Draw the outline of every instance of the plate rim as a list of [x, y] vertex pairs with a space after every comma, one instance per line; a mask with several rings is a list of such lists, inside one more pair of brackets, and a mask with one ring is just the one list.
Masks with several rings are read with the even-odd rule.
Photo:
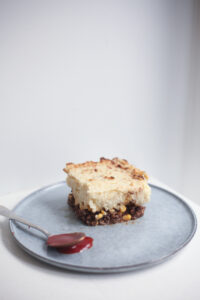
[[[172, 252], [158, 259], [152, 260], [137, 264], [123, 266], [113, 267], [100, 267], [80, 266], [76, 266], [76, 265], [57, 262], [46, 258], [32, 251], [28, 248], [23, 245], [16, 237], [13, 233], [14, 231], [15, 221], [9, 218], [9, 227], [11, 235], [18, 245], [26, 252], [35, 258], [46, 263], [63, 269], [82, 272], [99, 273], [116, 273], [132, 271], [146, 268], [154, 266], [163, 262], [167, 260], [175, 255], [182, 249], [191, 241], [195, 234], [197, 229], [197, 219], [196, 215], [194, 211], [186, 201], [179, 195], [171, 191], [166, 188], [153, 183], [149, 183], [150, 186], [161, 190], [176, 197], [179, 201], [183, 203], [189, 211], [193, 219], [193, 228], [187, 239], [176, 249]], [[65, 181], [58, 181], [60, 182], [53, 183], [36, 190], [29, 194], [17, 203], [12, 210], [14, 211], [24, 202], [29, 198], [34, 196], [43, 191], [48, 189], [54, 188], [65, 183]]]

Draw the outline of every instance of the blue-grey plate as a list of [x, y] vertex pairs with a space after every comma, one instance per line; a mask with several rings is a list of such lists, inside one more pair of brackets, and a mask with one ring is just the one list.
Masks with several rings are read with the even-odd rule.
[[196, 218], [194, 213], [188, 205], [180, 198], [164, 189], [152, 185], [152, 193], [151, 200], [146, 207], [145, 213], [143, 217], [133, 222], [103, 226], [89, 227], [81, 223], [75, 216], [72, 210], [67, 204], [68, 193], [71, 192], [64, 181], [41, 189], [28, 196], [19, 203], [14, 209], [15, 213], [40, 226], [52, 233], [64, 233], [69, 232], [82, 231], [94, 239], [93, 247], [80, 253], [68, 255], [58, 253], [56, 249], [48, 248], [45, 243], [45, 238], [40, 232], [14, 221], [10, 221], [10, 227], [12, 234], [19, 245], [27, 252], [33, 256], [49, 264], [67, 269], [85, 272], [103, 273], [120, 272], [144, 268], [163, 262], [185, 246], [192, 238], [196, 230], [197, 224]]

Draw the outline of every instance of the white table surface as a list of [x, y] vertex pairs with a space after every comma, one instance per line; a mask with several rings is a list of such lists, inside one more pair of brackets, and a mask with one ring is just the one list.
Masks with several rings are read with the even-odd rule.
[[[122, 299], [126, 300], [130, 299], [167, 300], [179, 300], [190, 299], [195, 300], [200, 299], [200, 230], [198, 226], [195, 236], [189, 244], [175, 256], [169, 260], [161, 264], [151, 268], [143, 270], [126, 273], [116, 274], [106, 274], [102, 275], [78, 273], [64, 270], [51, 266], [36, 259], [30, 256], [17, 246], [9, 231], [8, 222], [5, 218], [0, 216], [0, 300], [23, 300], [42, 299], [47, 300], [56, 299], [58, 300], [63, 299], [67, 300], [80, 299], [94, 300], [99, 299]], [[19, 201], [34, 190], [27, 190], [16, 193], [10, 194], [0, 198], [0, 204], [13, 208]], [[192, 207], [196, 214], [199, 225], [200, 219], [200, 210], [199, 206], [182, 196], [187, 203]], [[166, 186], [155, 180], [150, 181], [166, 188]]]

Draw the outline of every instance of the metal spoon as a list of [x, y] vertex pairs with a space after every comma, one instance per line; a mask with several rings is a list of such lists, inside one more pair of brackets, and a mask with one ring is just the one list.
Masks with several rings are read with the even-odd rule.
[[57, 247], [57, 248], [61, 247], [65, 247], [72, 246], [79, 243], [79, 242], [85, 238], [85, 234], [81, 232], [78, 232], [63, 234], [52, 235], [46, 230], [38, 226], [27, 221], [13, 213], [12, 211], [5, 207], [0, 205], [0, 215], [4, 216], [10, 219], [15, 220], [28, 226], [36, 229], [43, 233], [47, 237], [47, 241], [46, 242], [48, 246], [53, 247]]

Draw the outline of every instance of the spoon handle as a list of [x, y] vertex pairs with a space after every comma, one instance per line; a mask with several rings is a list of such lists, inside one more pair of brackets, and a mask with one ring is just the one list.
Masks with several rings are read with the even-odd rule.
[[50, 236], [50, 233], [44, 229], [40, 227], [37, 225], [33, 224], [18, 216], [12, 212], [12, 211], [5, 207], [0, 205], [0, 215], [4, 216], [10, 219], [17, 221], [26, 225], [30, 227], [34, 228], [38, 230], [44, 234], [48, 237]]

